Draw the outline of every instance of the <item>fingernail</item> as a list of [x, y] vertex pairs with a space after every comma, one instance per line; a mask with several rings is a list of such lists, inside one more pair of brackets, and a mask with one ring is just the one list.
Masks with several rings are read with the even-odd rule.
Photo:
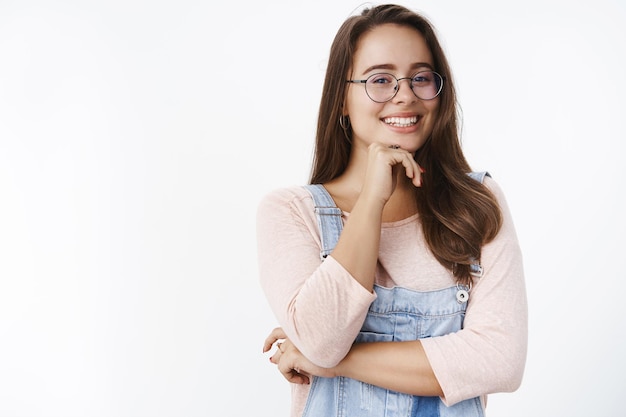
[[424, 168], [420, 167], [419, 168], [421, 173], [425, 173], [426, 171]]

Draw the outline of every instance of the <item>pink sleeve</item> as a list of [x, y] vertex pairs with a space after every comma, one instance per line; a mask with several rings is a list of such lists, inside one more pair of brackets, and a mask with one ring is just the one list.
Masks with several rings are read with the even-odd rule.
[[276, 191], [268, 195], [260, 202], [257, 213], [257, 236], [260, 282], [270, 306], [282, 328], [290, 339], [306, 357], [318, 366], [333, 367], [347, 354], [365, 319], [369, 306], [376, 296], [364, 288], [330, 255], [322, 262], [320, 258], [320, 239], [311, 196], [304, 188], [290, 188]]
[[463, 330], [449, 335], [421, 340], [426, 354], [443, 391], [445, 404], [451, 405], [465, 399], [496, 392], [510, 392], [516, 390], [521, 383], [525, 365], [527, 349], [527, 303], [522, 258], [513, 224], [506, 201], [500, 189], [493, 180], [487, 178], [486, 183], [497, 197], [503, 212], [504, 224], [497, 237], [483, 248], [481, 262], [484, 268], [484, 276], [475, 281], [470, 297]]

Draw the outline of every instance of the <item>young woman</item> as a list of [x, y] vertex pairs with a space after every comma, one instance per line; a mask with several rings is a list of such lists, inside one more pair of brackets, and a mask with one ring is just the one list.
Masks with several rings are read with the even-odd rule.
[[258, 213], [258, 252], [261, 284], [280, 325], [265, 341], [264, 352], [277, 347], [270, 359], [293, 385], [292, 416], [483, 416], [487, 394], [515, 390], [520, 385], [525, 364], [527, 341], [527, 306], [521, 254], [505, 199], [496, 182], [484, 173], [472, 173], [459, 145], [455, 91], [449, 65], [429, 21], [400, 5], [383, 5], [366, 10], [359, 16], [350, 17], [340, 28], [332, 45], [321, 102], [311, 185], [277, 190], [267, 195], [260, 203]]

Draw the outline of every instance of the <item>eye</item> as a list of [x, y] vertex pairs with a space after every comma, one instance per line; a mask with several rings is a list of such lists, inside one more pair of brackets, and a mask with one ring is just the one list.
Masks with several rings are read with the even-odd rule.
[[433, 82], [433, 77], [434, 79], [433, 73], [429, 71], [425, 71], [427, 72], [420, 72], [416, 74], [412, 77], [412, 83], [415, 85], [423, 85], [428, 84]]
[[368, 84], [373, 84], [379, 86], [384, 86], [386, 85], [395, 83], [394, 77], [389, 74], [375, 74], [371, 76], [370, 76], [367, 81]]

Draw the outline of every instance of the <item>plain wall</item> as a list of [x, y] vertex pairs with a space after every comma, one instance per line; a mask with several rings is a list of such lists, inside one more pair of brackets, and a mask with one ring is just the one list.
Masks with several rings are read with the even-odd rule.
[[[276, 324], [259, 286], [256, 272], [255, 213], [259, 198], [273, 188], [307, 182], [316, 118], [327, 55], [335, 31], [360, 3], [346, 0], [213, 2], [194, 0], [160, 1], [0, 1], [0, 416], [162, 417], [177, 416], [288, 416], [289, 387], [261, 351], [263, 339]], [[524, 254], [530, 313], [530, 342], [525, 378], [517, 393], [490, 395], [488, 416], [616, 416], [621, 412], [626, 373], [622, 283], [626, 277], [624, 260], [625, 118], [626, 7], [622, 1], [421, 1], [401, 3], [426, 14], [437, 28], [453, 68], [463, 112], [463, 144], [474, 170], [488, 170], [506, 192]]]

